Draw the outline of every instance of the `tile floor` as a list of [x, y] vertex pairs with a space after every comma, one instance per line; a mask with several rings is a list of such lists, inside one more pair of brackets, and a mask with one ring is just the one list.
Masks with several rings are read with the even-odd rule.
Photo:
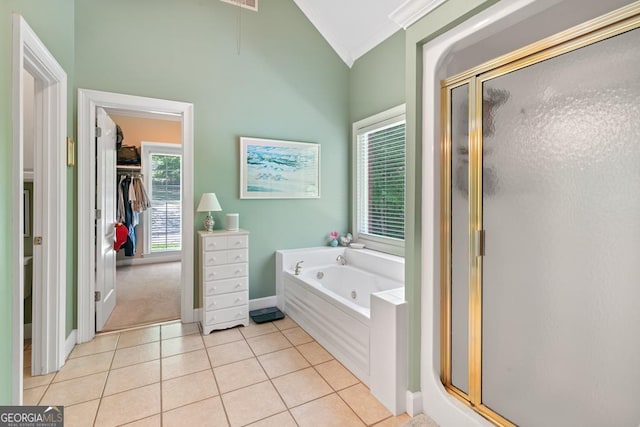
[[[394, 418], [371, 394], [365, 386], [289, 318], [274, 322], [213, 332], [207, 336], [201, 335], [197, 324], [171, 323], [122, 332], [101, 335], [88, 343], [76, 345], [65, 365], [58, 373], [31, 378], [29, 366], [24, 369], [24, 404], [65, 405], [65, 426], [185, 426], [341, 426], [400, 426], [411, 419], [405, 414]], [[25, 347], [25, 366], [30, 363], [30, 350]]]

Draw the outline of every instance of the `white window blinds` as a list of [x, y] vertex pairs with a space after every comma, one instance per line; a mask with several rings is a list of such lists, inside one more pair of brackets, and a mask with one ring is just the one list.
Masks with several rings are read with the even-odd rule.
[[159, 154], [150, 154], [151, 166], [151, 176], [150, 195], [152, 207], [151, 212], [151, 245], [150, 249], [151, 253], [181, 250], [181, 231], [182, 227], [181, 220], [181, 155]]
[[403, 115], [358, 130], [356, 151], [357, 175], [356, 195], [357, 199], [357, 233], [364, 238], [368, 236], [392, 239], [404, 241], [405, 199], [405, 172], [406, 156], [405, 119]]

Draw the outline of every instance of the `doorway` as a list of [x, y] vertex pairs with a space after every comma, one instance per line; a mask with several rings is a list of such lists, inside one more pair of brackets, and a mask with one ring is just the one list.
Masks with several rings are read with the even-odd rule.
[[[117, 300], [104, 325], [97, 321], [96, 331], [111, 331], [180, 319], [182, 243], [182, 117], [165, 116], [161, 119], [136, 112], [106, 110], [107, 114], [116, 126], [119, 149], [116, 150], [115, 193], [107, 193], [106, 197], [115, 197], [115, 220], [119, 225], [121, 239], [115, 244], [118, 248], [115, 258], [114, 275], [104, 274], [104, 278], [113, 277], [117, 293]], [[103, 188], [99, 174], [97, 180], [99, 189]], [[103, 219], [110, 216], [111, 212], [102, 214]]]
[[[180, 122], [182, 182], [181, 211], [182, 249], [178, 258], [181, 262], [180, 281], [180, 319], [186, 323], [194, 321], [193, 234], [193, 105], [188, 103], [121, 94], [80, 89], [78, 105], [78, 133], [79, 183], [78, 193], [79, 259], [79, 283], [87, 283], [78, 289], [78, 342], [85, 342], [92, 339], [96, 331], [96, 292], [104, 292], [105, 281], [103, 277], [104, 271], [96, 261], [97, 240], [94, 228], [101, 215], [96, 209], [98, 197], [96, 190], [96, 160], [98, 153], [96, 149], [96, 123], [98, 111], [101, 108], [116, 116], [130, 116], [164, 120], [176, 120]], [[107, 294], [100, 294], [101, 299]]]
[[442, 381], [448, 392], [499, 425], [551, 423], [561, 425], [637, 424], [640, 414], [634, 399], [640, 380], [633, 361], [640, 358], [640, 347], [631, 326], [640, 322], [640, 315], [630, 302], [638, 299], [637, 284], [640, 273], [632, 251], [640, 242], [640, 233], [635, 220], [640, 214], [638, 168], [640, 153], [636, 141], [640, 128], [629, 112], [636, 110], [640, 89], [634, 76], [640, 60], [636, 47], [640, 41], [640, 10], [637, 3], [532, 46], [442, 81], [442, 110], [441, 209], [442, 290], [441, 297]]
[[[12, 68], [13, 106], [13, 200], [20, 201], [12, 206], [13, 233], [11, 237], [17, 246], [13, 256], [13, 338], [12, 343], [14, 376], [12, 387], [14, 404], [21, 404], [23, 399], [24, 341], [25, 261], [31, 256], [32, 286], [26, 291], [32, 296], [32, 358], [30, 374], [41, 375], [56, 371], [63, 365], [65, 357], [66, 275], [66, 144], [60, 142], [66, 140], [67, 126], [66, 73], [22, 17], [16, 14], [13, 18], [13, 64]], [[31, 101], [31, 125], [24, 122], [29, 113], [25, 108], [25, 97]], [[25, 178], [33, 181], [33, 191], [25, 198]], [[25, 255], [25, 238], [33, 242], [30, 255]], [[25, 162], [25, 145], [32, 147], [32, 156]], [[25, 126], [34, 132], [26, 135], [31, 141], [25, 144]], [[27, 85], [33, 89], [29, 94], [24, 91]]]

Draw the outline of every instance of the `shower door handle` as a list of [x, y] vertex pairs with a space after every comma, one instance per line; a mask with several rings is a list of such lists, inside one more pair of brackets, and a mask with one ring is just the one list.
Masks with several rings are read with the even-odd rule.
[[475, 233], [475, 252], [476, 256], [480, 257], [485, 256], [485, 231], [486, 230], [482, 229], [480, 230], [476, 230]]

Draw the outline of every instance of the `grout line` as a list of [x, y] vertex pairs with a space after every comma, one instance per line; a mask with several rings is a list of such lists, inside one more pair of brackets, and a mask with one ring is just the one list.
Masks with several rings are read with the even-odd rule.
[[160, 401], [160, 426], [163, 426], [163, 373], [162, 352], [162, 329], [163, 328], [159, 327], [159, 337], [160, 341], [159, 348], [159, 357], [160, 355], [159, 364], [159, 378], [160, 384], [159, 389], [160, 397], [159, 395]]
[[[228, 425], [231, 426], [231, 424], [224, 401], [222, 397], [222, 393], [215, 374], [211, 359], [207, 350], [206, 343], [205, 343], [204, 342], [204, 338], [202, 338], [203, 342], [205, 345], [205, 353], [209, 362], [209, 364], [214, 380], [218, 392], [218, 396], [224, 412], [226, 420]], [[202, 337], [202, 334], [199, 335]]]
[[[96, 426], [95, 425], [97, 422], [97, 416], [99, 412], [102, 402], [104, 395], [111, 371], [115, 357], [116, 352], [114, 349], [113, 353], [107, 374], [104, 381], [100, 395], [98, 405], [95, 412], [92, 425]], [[117, 336], [115, 347], [116, 349], [120, 338], [120, 333]]]

